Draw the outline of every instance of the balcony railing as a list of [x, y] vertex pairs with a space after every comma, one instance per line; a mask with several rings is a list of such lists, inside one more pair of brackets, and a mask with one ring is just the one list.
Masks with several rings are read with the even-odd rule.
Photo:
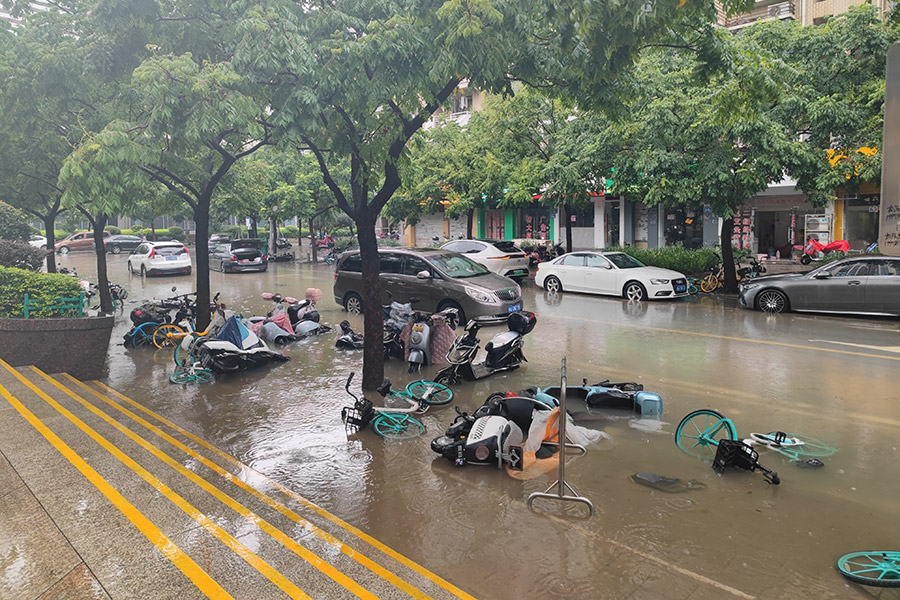
[[749, 12], [729, 17], [720, 18], [720, 24], [727, 29], [740, 29], [758, 21], [780, 19], [778, 20], [797, 19], [797, 14], [795, 8], [794, 2], [787, 1], [777, 2], [763, 0], [757, 1], [753, 10]]

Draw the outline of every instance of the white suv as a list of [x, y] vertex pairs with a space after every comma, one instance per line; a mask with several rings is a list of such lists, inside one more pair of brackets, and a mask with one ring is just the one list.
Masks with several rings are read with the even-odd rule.
[[143, 242], [130, 254], [127, 265], [128, 271], [131, 274], [138, 272], [143, 276], [170, 274], [190, 274], [192, 270], [191, 260], [187, 248], [181, 242], [173, 241], [163, 242]]

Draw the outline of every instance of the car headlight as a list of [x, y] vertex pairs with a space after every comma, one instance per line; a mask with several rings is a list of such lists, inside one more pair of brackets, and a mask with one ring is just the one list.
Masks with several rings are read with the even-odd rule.
[[739, 284], [739, 291], [743, 291], [750, 290], [756, 288], [759, 284], [755, 282], [750, 282], [752, 283], [743, 283]]
[[479, 302], [484, 303], [493, 304], [497, 303], [497, 299], [491, 294], [483, 290], [477, 288], [466, 286], [465, 290], [468, 296]]
[[665, 285], [669, 283], [669, 279], [651, 279], [650, 282], [653, 285]]

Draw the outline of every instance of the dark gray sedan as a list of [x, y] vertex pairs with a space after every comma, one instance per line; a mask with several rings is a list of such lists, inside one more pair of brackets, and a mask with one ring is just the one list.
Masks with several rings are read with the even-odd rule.
[[900, 316], [900, 257], [890, 257], [878, 255], [869, 255], [844, 258], [827, 264], [807, 273], [791, 273], [754, 278], [741, 283], [739, 289], [739, 302], [742, 307], [772, 313], [780, 313], [788, 310], [849, 314], [887, 315]]

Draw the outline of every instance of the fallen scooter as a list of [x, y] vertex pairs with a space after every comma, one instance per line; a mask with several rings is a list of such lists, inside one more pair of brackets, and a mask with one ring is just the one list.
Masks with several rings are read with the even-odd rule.
[[[315, 309], [316, 300], [321, 299], [322, 291], [316, 288], [307, 288], [306, 293], [306, 298], [301, 301], [291, 297], [283, 297], [279, 294], [263, 293], [262, 298], [273, 301], [273, 307], [266, 317], [252, 317], [248, 319], [251, 329], [266, 341], [282, 345], [310, 335], [315, 335], [332, 331], [330, 326], [319, 323], [320, 315]], [[283, 303], [289, 304], [286, 311]]]
[[[661, 397], [656, 393], [644, 391], [642, 385], [634, 382], [611, 382], [607, 380], [589, 386], [585, 379], [582, 386], [566, 386], [566, 395], [569, 400], [576, 398], [583, 401], [588, 409], [622, 409], [631, 410], [643, 416], [657, 416], [662, 414], [663, 406]], [[561, 386], [552, 386], [544, 388], [530, 387], [522, 393], [528, 395], [547, 404], [558, 404], [561, 393]]]
[[363, 349], [364, 345], [364, 338], [362, 334], [359, 334], [353, 331], [348, 321], [344, 320], [339, 325], [342, 334], [336, 339], [336, 348], [354, 350]]
[[201, 361], [203, 365], [216, 373], [234, 373], [256, 368], [272, 362], [286, 362], [290, 358], [270, 349], [264, 342], [236, 317], [231, 316], [219, 330], [215, 338], [207, 337], [198, 338], [195, 342], [196, 346], [190, 349], [191, 353], [204, 355]]
[[485, 347], [487, 354], [483, 362], [474, 363], [480, 347], [480, 341], [477, 334], [482, 325], [476, 320], [469, 321], [465, 328], [465, 334], [457, 338], [448, 350], [447, 359], [450, 365], [436, 374], [435, 381], [447, 385], [456, 384], [463, 380], [474, 381], [499, 372], [511, 370], [519, 367], [521, 363], [527, 361], [522, 352], [524, 337], [534, 329], [536, 322], [536, 317], [533, 312], [520, 311], [510, 314], [507, 318], [508, 331], [497, 334]]

